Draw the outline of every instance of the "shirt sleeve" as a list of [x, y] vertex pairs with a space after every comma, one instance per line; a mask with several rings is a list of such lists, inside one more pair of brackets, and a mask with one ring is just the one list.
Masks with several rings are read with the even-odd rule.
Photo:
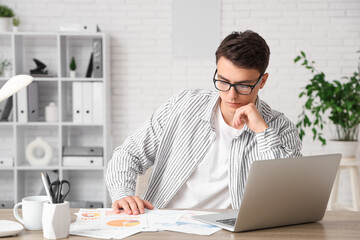
[[138, 174], [143, 174], [149, 167], [153, 165], [161, 137], [170, 114], [172, 107], [177, 97], [173, 97], [154, 112], [144, 125], [127, 138], [123, 144], [115, 149], [112, 158], [108, 163], [106, 177], [106, 182], [112, 201], [118, 200], [127, 196], [134, 196], [136, 187], [136, 182]]
[[296, 127], [290, 120], [286, 119], [282, 119], [274, 123], [263, 132], [255, 134], [258, 142], [258, 148], [260, 156], [262, 156], [262, 159], [274, 159], [283, 158], [298, 157], [302, 156], [301, 151], [302, 144], [299, 135], [298, 131]]

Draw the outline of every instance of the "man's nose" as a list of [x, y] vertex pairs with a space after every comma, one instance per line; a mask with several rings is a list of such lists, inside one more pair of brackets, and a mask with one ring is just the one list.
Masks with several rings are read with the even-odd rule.
[[231, 86], [231, 87], [228, 92], [228, 95], [233, 98], [236, 98], [238, 94], [236, 91], [234, 86]]

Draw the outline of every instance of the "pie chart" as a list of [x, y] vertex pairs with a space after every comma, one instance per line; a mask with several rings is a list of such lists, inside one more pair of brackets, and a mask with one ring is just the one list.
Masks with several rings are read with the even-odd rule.
[[96, 217], [101, 215], [98, 213], [83, 213], [82, 216], [87, 217]]
[[115, 227], [132, 227], [140, 224], [141, 223], [137, 220], [134, 220], [131, 219], [127, 220], [115, 220], [107, 222], [107, 225]]

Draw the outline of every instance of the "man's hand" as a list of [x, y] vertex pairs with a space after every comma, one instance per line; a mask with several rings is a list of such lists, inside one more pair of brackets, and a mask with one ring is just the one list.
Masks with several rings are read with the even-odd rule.
[[128, 196], [126, 197], [115, 201], [112, 205], [113, 210], [116, 214], [120, 213], [120, 209], [124, 209], [125, 213], [129, 215], [136, 215], [145, 213], [145, 212], [144, 208], [151, 209], [153, 209], [153, 205], [148, 201], [144, 200], [137, 196]]
[[265, 131], [268, 127], [268, 126], [253, 103], [250, 103], [237, 109], [236, 110], [233, 120], [233, 126], [236, 128], [246, 123], [247, 126], [256, 133], [259, 133]]

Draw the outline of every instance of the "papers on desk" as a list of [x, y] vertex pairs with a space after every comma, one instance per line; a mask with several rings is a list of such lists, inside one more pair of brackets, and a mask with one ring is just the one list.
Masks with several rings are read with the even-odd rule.
[[70, 234], [75, 235], [98, 238], [105, 239], [122, 239], [140, 232], [157, 231], [165, 230], [203, 235], [210, 235], [220, 230], [220, 228], [191, 219], [191, 216], [203, 214], [207, 214], [210, 212], [194, 211], [164, 210], [146, 210], [146, 214], [134, 215], [126, 215], [123, 211], [116, 215], [111, 209], [80, 209], [79, 213], [75, 213], [77, 216], [76, 222], [72, 223], [70, 227]]

